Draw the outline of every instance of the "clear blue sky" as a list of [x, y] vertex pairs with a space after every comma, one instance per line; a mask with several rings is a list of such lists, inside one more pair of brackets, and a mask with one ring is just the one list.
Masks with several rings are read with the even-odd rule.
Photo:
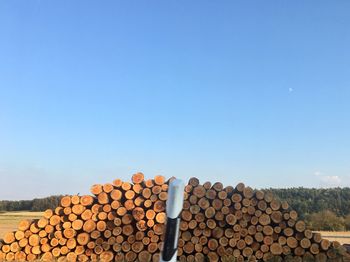
[[133, 172], [142, 171], [149, 177], [159, 174], [184, 178], [197, 175], [202, 181], [222, 181], [229, 186], [241, 181], [253, 187], [330, 186], [350, 186], [350, 1], [179, 1], [9, 1], [0, 1], [0, 180], [1, 184], [0, 199], [22, 199], [62, 193], [86, 193], [91, 184], [109, 182], [116, 178], [128, 179]]

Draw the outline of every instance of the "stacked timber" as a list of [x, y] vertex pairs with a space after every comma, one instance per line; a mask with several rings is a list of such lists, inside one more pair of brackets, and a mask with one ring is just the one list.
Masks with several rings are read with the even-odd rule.
[[[96, 184], [91, 187], [91, 195], [80, 196], [76, 195], [63, 197], [59, 206], [53, 210], [46, 210], [42, 218], [32, 221], [24, 220], [19, 223], [17, 231], [7, 233], [0, 243], [0, 261], [32, 261], [36, 260], [51, 261], [159, 261], [164, 236], [166, 217], [165, 211], [169, 179], [167, 182], [163, 176], [157, 176], [152, 179], [145, 180], [142, 172], [132, 175], [131, 183], [118, 179], [104, 185]], [[271, 193], [255, 190], [240, 183], [235, 187], [229, 186], [225, 187], [219, 182], [212, 184], [208, 182], [200, 184], [198, 178], [191, 178], [185, 188], [183, 210], [181, 214], [178, 254], [178, 261], [346, 261], [345, 251], [338, 243], [322, 239], [320, 235], [307, 229], [304, 222], [298, 219], [297, 213], [291, 209], [286, 202], [281, 202], [273, 197]]]

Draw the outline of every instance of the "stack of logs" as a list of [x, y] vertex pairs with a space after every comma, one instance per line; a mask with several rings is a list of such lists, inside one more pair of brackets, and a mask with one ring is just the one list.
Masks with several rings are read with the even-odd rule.
[[[42, 218], [34, 221], [20, 221], [17, 232], [8, 232], [0, 243], [0, 261], [33, 261], [39, 259], [46, 261], [147, 261], [159, 261], [164, 235], [166, 218], [165, 209], [169, 180], [165, 181], [164, 177], [158, 175], [153, 179], [145, 180], [142, 172], [132, 175], [132, 183], [116, 179], [112, 184], [96, 185], [91, 186], [91, 195], [77, 196], [63, 196], [61, 203], [55, 210], [46, 210]], [[178, 252], [178, 260], [183, 261], [347, 261], [346, 255], [339, 243], [322, 239], [320, 235], [307, 229], [304, 222], [298, 219], [297, 213], [289, 208], [288, 204], [275, 199], [269, 192], [254, 190], [240, 182], [236, 187], [228, 186], [224, 188], [222, 183], [205, 182], [202, 186], [197, 178], [191, 178], [185, 188]]]

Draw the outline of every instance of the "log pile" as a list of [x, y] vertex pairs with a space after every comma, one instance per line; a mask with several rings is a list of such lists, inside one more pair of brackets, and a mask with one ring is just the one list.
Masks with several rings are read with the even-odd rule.
[[[164, 177], [158, 176], [146, 181], [142, 172], [132, 175], [131, 183], [118, 179], [104, 185], [96, 184], [91, 187], [91, 195], [80, 196], [76, 195], [63, 197], [59, 206], [54, 210], [46, 210], [41, 219], [33, 221], [24, 220], [19, 223], [17, 231], [7, 233], [0, 242], [0, 261], [32, 261], [40, 259], [44, 261], [159, 261], [160, 252], [164, 235], [166, 217], [165, 210], [169, 180], [165, 181]], [[286, 202], [281, 202], [268, 193], [253, 189], [240, 183], [235, 187], [229, 186], [225, 187], [219, 182], [212, 184], [206, 181], [202, 186], [197, 178], [191, 178], [185, 188], [183, 209], [181, 216], [178, 255], [178, 261], [348, 261], [344, 249], [336, 242], [331, 242], [307, 229], [304, 222], [298, 219], [297, 213], [291, 209]]]

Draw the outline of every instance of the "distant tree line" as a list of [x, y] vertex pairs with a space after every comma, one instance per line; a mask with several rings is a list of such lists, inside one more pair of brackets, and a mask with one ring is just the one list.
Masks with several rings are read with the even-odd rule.
[[275, 189], [271, 188], [264, 191], [271, 191], [275, 196], [281, 200], [286, 200], [292, 208], [298, 212], [300, 218], [304, 219], [310, 228], [314, 230], [330, 230], [328, 231], [350, 230], [350, 188], [329, 188], [325, 189], [305, 188], [299, 187], [301, 188]]
[[47, 209], [53, 209], [59, 205], [60, 200], [62, 196], [48, 196], [50, 197], [42, 198], [36, 198], [32, 200], [31, 200], [10, 201], [6, 200], [0, 201], [0, 211], [43, 211]]

